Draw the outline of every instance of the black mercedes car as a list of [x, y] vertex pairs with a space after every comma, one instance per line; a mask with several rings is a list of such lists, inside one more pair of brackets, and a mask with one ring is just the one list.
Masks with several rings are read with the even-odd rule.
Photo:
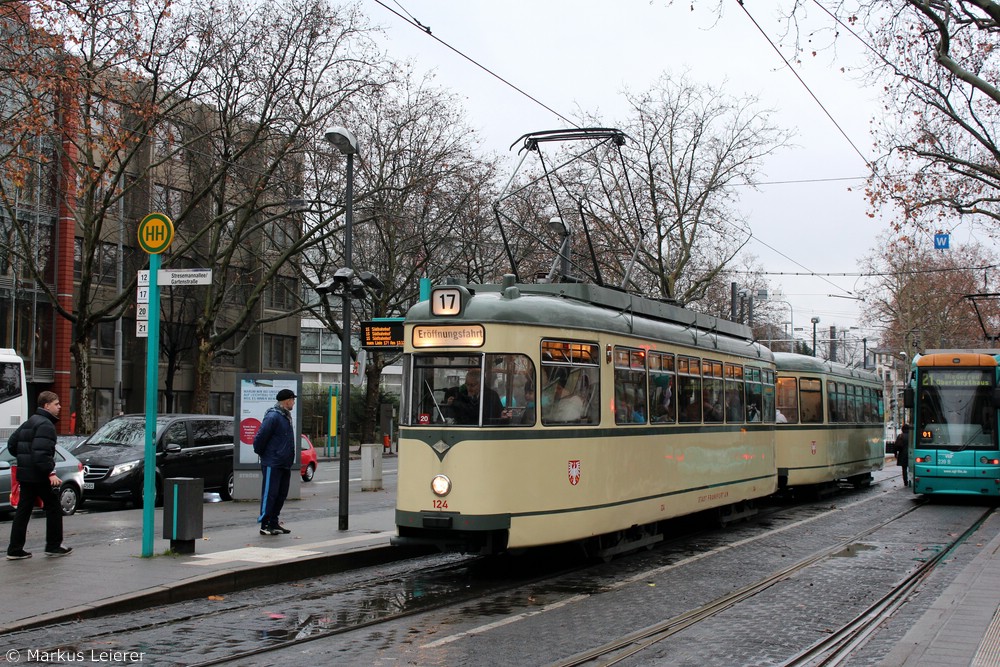
[[[156, 504], [162, 503], [163, 479], [180, 477], [203, 478], [205, 491], [217, 491], [223, 500], [231, 499], [233, 490], [234, 418], [228, 416], [183, 414], [161, 414], [156, 417]], [[132, 414], [114, 418], [73, 449], [73, 453], [84, 465], [84, 489], [86, 499], [130, 501], [141, 507], [143, 500], [145, 441], [145, 414]]]

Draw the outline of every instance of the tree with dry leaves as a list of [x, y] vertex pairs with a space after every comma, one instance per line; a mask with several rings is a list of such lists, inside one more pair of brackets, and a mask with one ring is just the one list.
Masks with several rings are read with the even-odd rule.
[[[909, 356], [927, 349], [958, 348], [981, 348], [989, 345], [968, 295], [982, 292], [983, 285], [995, 282], [999, 258], [994, 252], [974, 242], [947, 251], [933, 250], [926, 236], [921, 244], [886, 232], [882, 237], [883, 250], [870, 254], [862, 263], [865, 272], [872, 274], [861, 293], [866, 303], [867, 326], [882, 331], [881, 347], [904, 352]], [[984, 313], [995, 323], [1000, 313], [1000, 301], [994, 300], [983, 303]]]
[[697, 308], [713, 289], [728, 289], [728, 281], [723, 272], [745, 247], [751, 233], [739, 206], [738, 187], [754, 186], [764, 159], [783, 148], [790, 135], [770, 122], [770, 111], [761, 107], [755, 97], [734, 95], [726, 88], [697, 84], [686, 77], [664, 74], [647, 91], [626, 94], [632, 114], [621, 125], [629, 139], [623, 147], [627, 165], [623, 167], [611, 159], [602, 159], [596, 176], [580, 187], [594, 208], [601, 244], [602, 273], [613, 284], [627, 279], [637, 291]]

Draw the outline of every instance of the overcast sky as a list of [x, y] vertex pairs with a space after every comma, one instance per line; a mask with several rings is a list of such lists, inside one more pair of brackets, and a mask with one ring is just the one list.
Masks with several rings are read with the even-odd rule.
[[[764, 106], [776, 109], [776, 123], [795, 132], [794, 145], [767, 162], [760, 179], [770, 184], [742, 193], [742, 205], [756, 240], [748, 247], [767, 271], [785, 274], [767, 276], [791, 306], [796, 329], [805, 327], [811, 339], [810, 317], [821, 317], [820, 328], [856, 326], [862, 303], [845, 297], [856, 293], [861, 283], [855, 276], [793, 276], [786, 274], [813, 272], [818, 274], [857, 273], [857, 260], [869, 252], [886, 221], [869, 218], [863, 195], [866, 166], [858, 151], [871, 155], [869, 124], [877, 108], [871, 93], [839, 68], [861, 62], [853, 45], [842, 41], [836, 54], [826, 51], [795, 69], [835, 121], [836, 126], [789, 70], [737, 3], [726, 3], [726, 12], [718, 21], [705, 2], [692, 13], [689, 1], [668, 6], [661, 0], [505, 0], [382, 0], [389, 10], [374, 0], [361, 0], [372, 22], [384, 29], [382, 44], [390, 57], [413, 61], [419, 71], [434, 71], [436, 84], [463, 97], [469, 124], [481, 132], [488, 149], [513, 156], [507, 147], [524, 133], [564, 127], [564, 123], [550, 111], [507, 86], [389, 11], [409, 15], [430, 28], [434, 36], [503, 77], [561, 115], [575, 118], [580, 108], [599, 115], [609, 127], [626, 114], [622, 90], [643, 91], [663, 72], [686, 73], [692, 81], [730, 88], [734, 96], [756, 95]], [[781, 26], [770, 3], [753, 3], [754, 18], [775, 43], [781, 36]]]

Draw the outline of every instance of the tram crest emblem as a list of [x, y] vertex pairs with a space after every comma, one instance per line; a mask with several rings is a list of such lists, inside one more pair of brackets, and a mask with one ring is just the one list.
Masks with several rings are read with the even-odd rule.
[[570, 460], [568, 463], [568, 477], [570, 484], [574, 486], [579, 483], [581, 476], [581, 460]]

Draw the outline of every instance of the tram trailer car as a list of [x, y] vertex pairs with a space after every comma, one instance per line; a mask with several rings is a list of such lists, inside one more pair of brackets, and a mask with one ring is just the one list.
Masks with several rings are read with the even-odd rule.
[[913, 493], [928, 495], [966, 495], [1000, 497], [1000, 445], [998, 439], [998, 412], [1000, 402], [1000, 350], [949, 349], [945, 350], [927, 350], [925, 354], [915, 356], [911, 368], [911, 384], [904, 389], [904, 406], [913, 411], [909, 443]]
[[883, 439], [884, 408], [882, 382], [877, 373], [801, 354], [774, 352], [777, 371], [776, 451], [779, 488], [809, 487], [812, 491], [844, 480], [859, 487], [871, 484], [872, 473], [883, 468], [885, 459]]
[[412, 307], [405, 318], [404, 376], [399, 451], [396, 544], [434, 544], [443, 550], [488, 554], [580, 540], [593, 555], [608, 556], [659, 540], [662, 520], [707, 510], [735, 514], [776, 491], [774, 361], [770, 350], [755, 342], [748, 327], [611, 289], [587, 284], [518, 284], [508, 275], [502, 285], [438, 286], [427, 300]]

